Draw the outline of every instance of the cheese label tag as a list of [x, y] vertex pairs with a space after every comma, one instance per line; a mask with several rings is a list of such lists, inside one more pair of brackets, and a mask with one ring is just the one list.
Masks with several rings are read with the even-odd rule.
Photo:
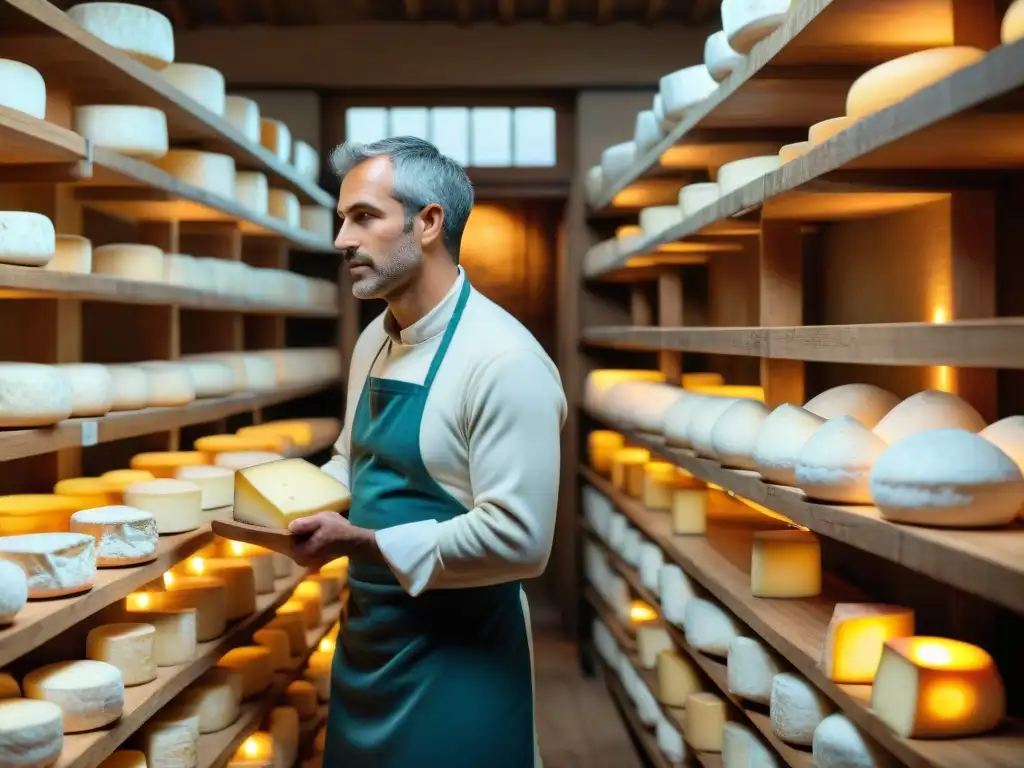
[[90, 447], [98, 444], [98, 423], [93, 419], [88, 421], [83, 421], [81, 425], [81, 445], [84, 447]]

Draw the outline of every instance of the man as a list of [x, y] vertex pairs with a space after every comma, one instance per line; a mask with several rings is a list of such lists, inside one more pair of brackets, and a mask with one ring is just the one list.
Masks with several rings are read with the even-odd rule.
[[346, 144], [335, 150], [331, 162], [342, 180], [338, 209], [342, 224], [336, 242], [350, 270], [356, 298], [384, 298], [389, 307], [360, 334], [351, 362], [345, 423], [333, 458], [323, 469], [352, 490], [349, 518], [327, 512], [293, 522], [291, 530], [306, 537], [298, 559], [311, 564], [349, 555], [349, 612], [335, 656], [324, 765], [341, 768], [530, 768], [539, 764], [534, 737], [531, 646], [528, 613], [519, 580], [541, 575], [549, 555], [554, 527], [559, 471], [559, 436], [567, 408], [557, 369], [531, 334], [505, 311], [472, 289], [458, 264], [460, 243], [473, 203], [472, 187], [463, 169], [424, 140], [403, 136], [366, 145]]

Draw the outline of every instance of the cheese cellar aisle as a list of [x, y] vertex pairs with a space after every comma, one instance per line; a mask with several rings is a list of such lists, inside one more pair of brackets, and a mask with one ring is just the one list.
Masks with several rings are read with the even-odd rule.
[[1024, 766], [1024, 671], [1017, 651], [1024, 632], [1024, 400], [1021, 396], [1024, 326], [1019, 260], [1024, 72], [1024, 2], [988, 0], [721, 0], [700, 59], [662, 75], [655, 94], [586, 158], [563, 300], [572, 325], [562, 369], [577, 406], [566, 441], [563, 495], [581, 539], [577, 612], [582, 655], [603, 678], [652, 764], [768, 768], [976, 768]]

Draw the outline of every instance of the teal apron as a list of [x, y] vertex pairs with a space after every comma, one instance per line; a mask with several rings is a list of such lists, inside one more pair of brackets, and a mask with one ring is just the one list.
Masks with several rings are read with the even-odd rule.
[[[333, 667], [324, 768], [534, 768], [532, 679], [529, 643], [518, 581], [479, 588], [428, 590], [413, 598], [401, 587], [389, 567], [356, 561], [350, 564], [348, 616], [341, 632]], [[425, 520], [447, 521], [468, 511], [429, 475], [420, 451], [420, 430], [428, 395], [461, 318], [471, 289], [465, 279], [457, 303], [423, 385], [368, 376], [357, 406], [351, 436], [352, 500], [349, 517], [353, 525], [374, 530]]]

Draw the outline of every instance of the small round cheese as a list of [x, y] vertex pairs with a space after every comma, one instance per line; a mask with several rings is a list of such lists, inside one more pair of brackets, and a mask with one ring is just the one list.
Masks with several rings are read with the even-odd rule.
[[780, 168], [782, 163], [781, 158], [777, 155], [771, 155], [750, 157], [730, 162], [723, 165], [718, 169], [717, 182], [720, 196], [724, 196], [747, 185], [751, 184], [765, 175]]
[[260, 111], [258, 103], [251, 99], [235, 95], [227, 95], [225, 99], [224, 117], [232, 126], [242, 133], [244, 137], [255, 144], [260, 143]]
[[196, 64], [172, 63], [159, 73], [165, 80], [201, 106], [219, 116], [223, 115], [225, 111], [226, 90], [225, 80], [222, 73], [212, 67]]
[[318, 153], [309, 143], [297, 139], [292, 146], [292, 163], [300, 177], [312, 183], [316, 183], [320, 172], [320, 162]]
[[812, 755], [816, 768], [895, 768], [899, 763], [876, 744], [861, 733], [859, 729], [842, 714], [836, 713], [828, 716], [815, 729], [812, 740]]
[[145, 594], [147, 607], [153, 593], [137, 593], [127, 601], [128, 617], [136, 621], [146, 623], [155, 629], [153, 652], [154, 658], [158, 667], [177, 666], [194, 660], [196, 654], [197, 638], [197, 610], [193, 608], [150, 610], [138, 606], [138, 595]]
[[41, 120], [45, 119], [46, 105], [46, 87], [42, 75], [33, 67], [17, 61], [0, 58], [0, 105], [24, 113]]
[[57, 234], [55, 241], [55, 252], [51, 260], [46, 264], [45, 269], [49, 271], [54, 271], [87, 274], [92, 271], [92, 248], [90, 239], [78, 236]]
[[201, 506], [203, 510], [215, 509], [232, 506], [234, 498], [234, 473], [222, 467], [200, 465], [196, 466], [184, 466], [177, 468], [174, 478], [197, 485], [201, 490]]
[[696, 649], [709, 655], [721, 658], [727, 657], [729, 645], [733, 638], [741, 634], [741, 627], [728, 612], [713, 602], [698, 597], [694, 597], [687, 601], [683, 623], [687, 643]]
[[56, 236], [53, 223], [47, 216], [38, 213], [22, 211], [0, 211], [0, 264], [40, 267], [47, 265], [51, 260], [56, 249]]
[[165, 585], [165, 591], [148, 593], [154, 610], [178, 610], [193, 607], [196, 611], [196, 634], [198, 642], [205, 642], [223, 635], [227, 625], [228, 594], [224, 581], [218, 578], [203, 576], [175, 577], [170, 584]]
[[607, 183], [614, 183], [635, 163], [638, 157], [638, 148], [634, 142], [630, 141], [610, 146], [603, 151], [601, 157], [602, 174]]
[[704, 48], [704, 63], [713, 79], [720, 82], [745, 65], [746, 57], [731, 48], [724, 30], [720, 30], [707, 38]]
[[24, 679], [23, 685], [26, 698], [49, 701], [59, 706], [63, 714], [63, 729], [65, 734], [85, 732], [101, 728], [115, 721], [121, 716], [124, 704], [124, 681], [118, 668], [105, 662], [92, 660], [75, 660], [51, 664], [28, 673]]
[[982, 49], [968, 46], [943, 46], [916, 52], [892, 59], [869, 70], [855, 80], [847, 94], [846, 116], [859, 118], [872, 114], [908, 98], [922, 90], [981, 60], [986, 55]]
[[113, 403], [113, 382], [105, 366], [97, 364], [80, 363], [78, 364], [62, 364], [57, 366], [58, 370], [67, 377], [71, 385], [73, 398], [72, 417], [79, 418], [103, 416], [111, 410]]
[[105, 506], [76, 512], [71, 516], [70, 527], [71, 532], [87, 534], [96, 540], [96, 555], [98, 567], [114, 567], [134, 565], [152, 561], [156, 556], [158, 540], [157, 523], [153, 515], [148, 512], [128, 506]]
[[236, 173], [235, 186], [235, 197], [238, 203], [260, 215], [267, 215], [269, 202], [269, 186], [267, 176], [262, 173], [251, 171], [241, 171]]
[[28, 599], [28, 584], [26, 574], [17, 563], [0, 559], [0, 625], [6, 625], [13, 622], [17, 614], [25, 605]]
[[641, 110], [637, 115], [634, 128], [634, 142], [641, 151], [646, 151], [659, 142], [663, 136], [660, 121], [652, 110]]
[[227, 678], [217, 679], [208, 677], [194, 683], [180, 695], [179, 701], [197, 713], [199, 718], [199, 729], [201, 734], [215, 733], [226, 729], [237, 721], [240, 713], [242, 677], [236, 674], [234, 681]]
[[145, 452], [134, 455], [130, 462], [132, 470], [149, 472], [153, 477], [173, 479], [180, 467], [187, 466], [208, 464], [208, 456], [196, 451], [168, 451], [166, 452]]
[[888, 446], [884, 441], [851, 415], [830, 418], [803, 445], [798, 452], [794, 471], [797, 485], [812, 499], [840, 504], [871, 504], [871, 497], [869, 483], [871, 470], [878, 458]]
[[95, 542], [91, 536], [75, 533], [40, 533], [0, 537], [0, 560], [7, 560], [20, 567], [27, 579], [28, 597], [32, 599], [63, 597], [91, 590], [96, 568]]
[[979, 431], [979, 436], [985, 439], [1000, 449], [1024, 471], [1024, 416], [1016, 415], [999, 420]]
[[149, 403], [149, 390], [147, 373], [142, 369], [128, 365], [107, 365], [106, 369], [111, 381], [111, 411], [137, 410], [145, 408]]
[[682, 210], [685, 218], [691, 217], [704, 208], [715, 203], [722, 194], [718, 184], [714, 182], [703, 182], [685, 185], [681, 188], [678, 195], [678, 205]]
[[694, 597], [694, 589], [688, 576], [677, 566], [673, 564], [666, 564], [661, 569], [659, 576], [659, 591], [663, 615], [666, 621], [677, 626], [683, 626], [686, 607], [690, 599]]
[[672, 227], [682, 223], [683, 215], [681, 208], [674, 206], [654, 206], [643, 208], [640, 212], [638, 218], [643, 237], [653, 238], [660, 235]]
[[759, 640], [748, 637], [736, 637], [731, 640], [728, 650], [727, 675], [727, 685], [730, 693], [745, 700], [767, 705], [770, 701], [773, 677], [783, 670], [783, 666], [774, 653]]
[[285, 693], [288, 703], [297, 710], [302, 720], [308, 720], [316, 716], [318, 705], [316, 687], [304, 680], [296, 680], [289, 684]]
[[803, 746], [811, 746], [814, 731], [818, 726], [834, 709], [830, 701], [804, 678], [794, 673], [780, 673], [773, 678], [770, 700], [770, 718], [773, 730], [779, 738], [788, 743]]
[[780, 147], [778, 154], [780, 161], [784, 164], [792, 161], [806, 153], [810, 147], [809, 142], [804, 141], [787, 144]]
[[164, 157], [154, 160], [152, 164], [186, 183], [210, 193], [230, 199], [234, 198], [236, 168], [234, 159], [227, 155], [196, 150], [172, 149]]
[[870, 488], [873, 501], [884, 518], [896, 522], [944, 527], [990, 527], [1008, 524], [1016, 517], [1024, 502], [1024, 477], [1015, 462], [998, 448], [980, 436], [966, 430], [946, 428], [918, 432], [893, 444], [878, 457], [870, 477]]
[[762, 424], [772, 411], [760, 401], [748, 399], [741, 399], [732, 402], [713, 423], [710, 434], [710, 454], [718, 458], [722, 466], [748, 470], [757, 469], [753, 456], [757, 435]]
[[202, 492], [198, 485], [178, 480], [159, 479], [127, 486], [123, 494], [125, 504], [150, 513], [154, 517], [159, 534], [168, 534], [181, 533], [197, 529], [202, 523]]
[[1004, 45], [1012, 43], [1024, 37], [1024, 0], [1014, 0], [1005, 13], [1001, 22], [1000, 37], [1001, 41]]
[[897, 396], [875, 385], [855, 383], [837, 386], [823, 392], [805, 403], [804, 409], [825, 419], [830, 419], [840, 416], [851, 416], [869, 429], [873, 429], [884, 416], [895, 408], [900, 402]]
[[144, 684], [155, 680], [157, 675], [157, 667], [154, 650], [154, 644], [156, 632], [153, 626], [141, 623], [115, 623], [95, 627], [89, 631], [86, 641], [86, 658], [96, 661], [105, 662], [115, 667], [120, 671], [125, 686], [134, 686]]
[[288, 635], [285, 630], [273, 628], [269, 629], [264, 628], [253, 633], [253, 641], [257, 644], [267, 648], [271, 655], [270, 663], [275, 671], [285, 671], [291, 668], [290, 648]]
[[290, 191], [281, 189], [270, 189], [268, 195], [268, 216], [284, 221], [289, 227], [299, 228], [301, 223], [299, 202], [295, 194]]
[[813, 124], [808, 130], [808, 143], [811, 147], [816, 146], [827, 141], [857, 122], [854, 118], [844, 116], [829, 119]]
[[769, 35], [783, 24], [790, 5], [790, 0], [722, 0], [721, 11], [723, 30], [730, 46], [735, 50], [743, 54], [748, 54], [755, 44]]
[[659, 85], [659, 92], [662, 98], [662, 104], [666, 118], [675, 121], [680, 121], [688, 111], [699, 104], [717, 89], [718, 84], [705, 65], [703, 63], [681, 69], [660, 78]]
[[284, 122], [270, 118], [260, 118], [260, 143], [282, 161], [287, 162], [291, 159], [292, 138], [290, 130]]
[[156, 159], [165, 155], [169, 147], [168, 131], [165, 113], [153, 107], [124, 105], [89, 105], [76, 107], [74, 113], [74, 130], [96, 145], [113, 150], [125, 155], [142, 159]]
[[163, 282], [163, 251], [155, 246], [140, 244], [111, 244], [95, 248], [93, 252], [93, 273], [130, 280], [150, 282]]
[[90, 33], [98, 37], [109, 45], [155, 69], [161, 69], [174, 61], [175, 50], [173, 29], [170, 20], [159, 12], [142, 6], [120, 2], [89, 2], [73, 6], [66, 11], [69, 18]]
[[824, 419], [798, 406], [783, 404], [777, 408], [764, 420], [756, 438], [753, 458], [758, 471], [767, 482], [790, 486], [796, 485], [795, 468], [797, 455], [804, 444], [824, 423]]
[[265, 691], [272, 684], [274, 672], [271, 661], [271, 654], [267, 648], [260, 646], [241, 646], [228, 651], [217, 663], [218, 667], [237, 670], [242, 676], [243, 684], [243, 699], [249, 699]]
[[11, 698], [0, 701], [0, 765], [10, 768], [43, 768], [54, 764], [59, 760], [63, 744], [63, 713], [60, 707], [52, 702], [18, 698]]

